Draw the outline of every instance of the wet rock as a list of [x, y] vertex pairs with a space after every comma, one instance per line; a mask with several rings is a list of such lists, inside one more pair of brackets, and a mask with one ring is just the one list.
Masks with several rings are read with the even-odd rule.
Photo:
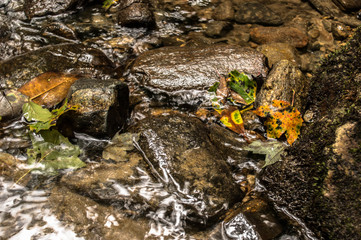
[[81, 3], [85, 1], [79, 0], [24, 0], [24, 10], [28, 18], [32, 18], [35, 16], [44, 16], [50, 14], [58, 14], [64, 12], [69, 9], [80, 5]]
[[330, 0], [309, 0], [310, 3], [322, 14], [328, 16], [336, 17], [342, 15], [344, 15], [343, 14], [339, 8], [335, 5], [334, 1]]
[[314, 113], [312, 124], [304, 128], [300, 137], [288, 152], [288, 156], [279, 162], [266, 168], [262, 175], [262, 182], [269, 192], [270, 197], [281, 209], [285, 208], [288, 212], [301, 219], [304, 223], [314, 234], [317, 239], [357, 239], [361, 230], [361, 217], [359, 213], [361, 185], [359, 176], [361, 171], [360, 161], [361, 127], [359, 120], [361, 116], [361, 104], [359, 90], [361, 86], [360, 65], [356, 63], [361, 56], [361, 33], [359, 28], [346, 47], [325, 59], [312, 78], [307, 109]]
[[157, 179], [165, 184], [171, 192], [175, 192], [181, 196], [180, 203], [181, 201], [188, 213], [185, 217], [188, 221], [203, 225], [210, 225], [230, 207], [236, 202], [242, 199], [243, 194], [235, 183], [231, 175], [230, 169], [226, 162], [226, 156], [222, 155], [216, 146], [208, 138], [208, 129], [200, 120], [182, 115], [174, 115], [172, 116], [162, 116], [145, 119], [136, 126], [131, 129], [132, 132], [140, 132], [139, 149], [141, 149], [145, 157], [153, 169], [153, 174]]
[[75, 113], [71, 112], [64, 114], [60, 120], [60, 128], [69, 128], [77, 132], [86, 133], [92, 136], [113, 136], [118, 131], [125, 128], [126, 120], [128, 116], [129, 102], [129, 91], [127, 86], [114, 79], [104, 80], [83, 78], [75, 82], [70, 89], [69, 97], [69, 103], [78, 106], [78, 108]]
[[270, 105], [274, 99], [287, 101], [291, 103], [293, 95], [293, 89], [295, 92], [295, 100], [294, 98], [295, 107], [300, 111], [305, 108], [305, 99], [307, 95], [308, 85], [304, 76], [300, 70], [293, 64], [286, 60], [281, 60], [280, 62], [276, 63], [265, 81], [262, 86], [260, 91], [257, 96], [256, 102], [258, 106], [265, 105]]
[[[30, 175], [32, 174], [28, 174], [26, 169], [22, 166], [24, 162], [17, 159], [13, 156], [10, 154], [4, 152], [0, 152], [0, 176], [7, 180], [8, 181], [18, 182], [18, 184], [25, 185], [30, 180], [31, 176]], [[1, 147], [1, 143], [0, 141], [0, 145]]]
[[250, 39], [250, 27], [247, 25], [233, 24], [233, 29], [229, 31], [225, 37], [227, 39], [227, 43], [231, 45], [237, 45], [244, 46], [248, 46], [248, 43]]
[[334, 0], [334, 3], [338, 5], [342, 10], [359, 10], [361, 7], [361, 2], [357, 0]]
[[308, 33], [311, 39], [312, 37], [311, 44], [311, 49], [315, 51], [320, 50], [324, 51], [329, 50], [331, 51], [335, 49], [334, 39], [332, 35], [331, 31], [326, 30], [325, 26], [325, 22], [320, 19], [316, 18], [312, 18], [309, 23], [308, 32]]
[[335, 39], [339, 40], [343, 40], [350, 36], [350, 31], [348, 27], [341, 23], [337, 22], [333, 22], [332, 25], [332, 33]]
[[232, 26], [230, 23], [226, 22], [219, 21], [215, 21], [207, 24], [207, 27], [205, 33], [206, 36], [215, 38], [223, 36], [224, 34], [232, 28]]
[[287, 43], [297, 48], [301, 48], [307, 46], [308, 42], [308, 38], [307, 35], [300, 30], [296, 28], [290, 27], [256, 27], [251, 30], [250, 34], [251, 36], [251, 40], [257, 43], [258, 44], [263, 44], [270, 43], [274, 42]]
[[235, 16], [235, 21], [241, 24], [255, 24], [268, 25], [277, 26], [283, 24], [283, 22], [280, 16], [264, 5], [260, 3], [256, 2], [248, 2], [246, 3], [240, 4], [236, 7], [240, 8], [236, 11]]
[[45, 72], [68, 72], [81, 74], [102, 79], [110, 78], [114, 73], [113, 63], [99, 50], [78, 44], [60, 44], [57, 45], [45, 47], [7, 60], [0, 63], [0, 87], [5, 88], [18, 88], [33, 78]]
[[124, 1], [121, 1], [119, 6], [118, 17], [118, 23], [124, 26], [131, 27], [141, 27], [139, 26], [151, 27], [155, 25], [153, 14], [150, 9], [149, 6], [149, 1], [145, 0], [128, 0]]
[[264, 62], [264, 56], [258, 52], [252, 49], [235, 46], [218, 45], [203, 47], [166, 47], [148, 51], [138, 57], [131, 67], [128, 81], [132, 83], [136, 83], [143, 87], [153, 96], [159, 100], [166, 98], [172, 103], [179, 104], [195, 105], [205, 102], [209, 100], [208, 91], [209, 87], [219, 80], [219, 74], [228, 74], [229, 71], [236, 69], [253, 75], [265, 77], [267, 73], [267, 69]]
[[226, 21], [233, 20], [234, 18], [234, 10], [233, 5], [231, 0], [225, 0], [227, 1], [223, 1], [214, 9], [212, 17], [216, 20], [221, 21]]
[[123, 213], [119, 211], [116, 207], [101, 204], [87, 197], [81, 195], [62, 186], [53, 188], [48, 201], [53, 213], [56, 215], [59, 220], [73, 226], [74, 231], [80, 236], [86, 239], [102, 239], [106, 240], [117, 239], [139, 240], [144, 239], [149, 230], [149, 222], [144, 219], [136, 219], [125, 217]]
[[112, 160], [117, 162], [122, 161], [128, 161], [129, 159], [129, 155], [128, 153], [134, 149], [133, 141], [137, 141], [140, 139], [139, 138], [138, 134], [125, 133], [121, 134], [118, 132], [112, 139], [110, 144], [109, 144], [105, 147], [103, 152], [102, 154], [102, 158], [106, 160]]
[[300, 62], [300, 60], [297, 53], [297, 50], [292, 46], [287, 43], [271, 43], [269, 44], [264, 44], [258, 47], [257, 50], [264, 54], [267, 57], [268, 61], [268, 65], [271, 69], [274, 64], [275, 64], [281, 60], [287, 60], [292, 63], [298, 65]]

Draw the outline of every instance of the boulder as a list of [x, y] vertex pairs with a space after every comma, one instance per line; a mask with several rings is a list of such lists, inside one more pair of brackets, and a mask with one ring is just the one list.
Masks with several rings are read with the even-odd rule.
[[191, 105], [210, 104], [208, 92], [209, 87], [219, 80], [221, 74], [226, 74], [235, 69], [239, 71], [243, 71], [251, 75], [265, 77], [267, 73], [267, 69], [264, 56], [260, 53], [253, 49], [227, 45], [212, 45], [214, 46], [194, 47], [165, 47], [145, 52], [136, 59], [130, 69], [130, 73], [127, 79], [130, 84], [136, 84], [142, 87], [152, 96], [160, 100], [167, 98], [170, 103]]
[[292, 46], [287, 43], [271, 43], [267, 44], [264, 44], [257, 47], [257, 50], [262, 53], [267, 57], [268, 62], [268, 66], [272, 69], [273, 65], [282, 60], [287, 60], [296, 65], [300, 64], [300, 59], [297, 53], [297, 52], [296, 48]]
[[291, 104], [293, 97], [293, 91], [295, 91], [294, 104], [295, 107], [302, 112], [305, 107], [305, 101], [307, 96], [309, 83], [308, 85], [305, 77], [299, 68], [295, 65], [287, 60], [281, 60], [273, 66], [273, 68], [263, 84], [257, 96], [256, 101], [256, 106], [271, 105], [273, 100], [282, 100], [287, 101]]
[[[232, 177], [230, 168], [226, 162], [227, 158], [219, 149], [225, 148], [221, 145], [217, 145], [212, 142], [208, 136], [209, 130], [199, 119], [192, 118], [179, 114], [178, 115], [162, 116], [144, 119], [129, 130], [132, 132], [140, 133], [138, 147], [151, 168], [154, 176], [167, 187], [168, 191], [173, 192], [179, 197], [179, 203], [181, 203], [188, 213], [184, 217], [187, 221], [206, 226], [211, 225], [230, 207], [236, 202], [241, 200], [244, 195]], [[239, 162], [245, 159], [238, 159]]]
[[354, 10], [358, 10], [361, 9], [361, 2], [357, 0], [333, 0], [333, 2], [343, 10], [350, 11]]

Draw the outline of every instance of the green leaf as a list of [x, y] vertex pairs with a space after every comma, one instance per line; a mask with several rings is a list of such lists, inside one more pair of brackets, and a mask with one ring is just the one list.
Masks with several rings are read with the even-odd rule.
[[263, 168], [267, 166], [275, 163], [281, 159], [281, 155], [284, 151], [286, 147], [286, 145], [280, 142], [276, 141], [269, 141], [265, 142], [261, 141], [254, 141], [245, 148], [244, 149], [252, 152], [256, 154], [261, 154], [266, 156], [265, 161], [265, 165], [264, 163]]
[[40, 121], [44, 122], [49, 121], [53, 118], [53, 114], [47, 109], [42, 108], [41, 106], [31, 101], [28, 102], [23, 105], [22, 111], [23, 109], [23, 114], [27, 121]]
[[60, 134], [57, 130], [47, 130], [45, 131], [41, 131], [38, 133], [31, 132], [30, 137], [32, 142], [33, 148], [27, 150], [29, 164], [36, 164], [34, 169], [38, 170], [46, 174], [53, 174], [57, 173], [57, 170], [70, 168], [74, 169], [86, 166], [86, 164], [77, 157], [80, 155], [81, 151], [79, 147], [70, 143], [68, 139]]
[[229, 73], [230, 79], [230, 81], [228, 81], [228, 87], [232, 90], [234, 91], [241, 96], [246, 103], [247, 106], [255, 101], [257, 85], [255, 81], [253, 79], [249, 79], [247, 75], [243, 73], [240, 73], [236, 70], [234, 70]]
[[209, 89], [209, 90], [207, 91], [216, 93], [217, 90], [220, 84], [219, 82], [215, 82]]

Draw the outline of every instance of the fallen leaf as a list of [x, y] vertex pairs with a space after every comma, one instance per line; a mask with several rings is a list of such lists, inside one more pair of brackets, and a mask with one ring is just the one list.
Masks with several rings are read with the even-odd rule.
[[243, 120], [241, 116], [241, 112], [235, 107], [228, 107], [220, 112], [221, 117], [220, 120], [226, 127], [235, 132], [239, 134], [244, 135], [245, 132]]
[[[228, 83], [229, 88], [235, 92], [240, 96], [243, 101], [242, 104], [248, 105], [254, 102], [256, 97], [256, 93], [257, 85], [255, 80], [249, 78], [246, 74], [238, 72], [237, 70], [233, 70], [228, 74], [230, 75]], [[237, 102], [238, 101], [240, 101], [240, 98], [237, 98]]]
[[58, 73], [52, 72], [48, 72], [40, 75], [34, 78], [30, 81], [18, 89], [18, 91], [29, 97], [33, 101], [38, 104], [47, 106], [48, 108], [53, 106], [59, 103], [66, 97], [71, 86], [79, 77], [73, 74]]
[[244, 150], [250, 151], [256, 154], [261, 154], [266, 156], [265, 159], [265, 163], [263, 166], [263, 168], [267, 166], [275, 163], [281, 159], [281, 155], [286, 147], [282, 142], [276, 141], [266, 141], [268, 142], [262, 141], [254, 141], [246, 147], [245, 146]]
[[277, 138], [281, 137], [281, 135], [285, 133], [285, 135], [289, 144], [292, 145], [294, 141], [298, 138], [303, 121], [300, 112], [292, 106], [288, 102], [279, 100], [273, 100], [273, 101], [271, 106], [262, 106], [253, 111], [256, 114], [261, 117], [266, 117], [265, 125], [267, 129], [267, 136], [270, 138]]
[[74, 169], [84, 167], [86, 164], [78, 158], [81, 152], [79, 146], [74, 145], [70, 143], [68, 139], [60, 134], [57, 130], [48, 130], [44, 131], [40, 131], [39, 133], [30, 132], [30, 137], [32, 142], [33, 148], [27, 150], [29, 164], [35, 164], [34, 170], [38, 170], [48, 174], [56, 174], [58, 169], [65, 169], [70, 168]]
[[14, 89], [12, 89], [5, 91], [1, 92], [0, 97], [0, 120], [2, 116], [3, 117], [7, 117], [7, 118], [11, 117], [15, 117], [20, 115], [23, 104], [28, 100], [28, 97], [24, 95], [18, 91]]

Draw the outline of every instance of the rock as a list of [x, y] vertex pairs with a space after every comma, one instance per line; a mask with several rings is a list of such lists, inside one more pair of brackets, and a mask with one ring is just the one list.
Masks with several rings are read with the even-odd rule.
[[219, 80], [219, 74], [226, 74], [235, 69], [257, 76], [265, 77], [267, 73], [267, 69], [264, 62], [265, 59], [263, 55], [252, 49], [235, 46], [219, 45], [199, 47], [164, 47], [146, 52], [138, 57], [134, 62], [130, 69], [130, 74], [127, 79], [131, 83], [138, 84], [158, 100], [165, 97], [173, 104], [185, 104], [193, 106], [209, 101], [208, 90], [215, 82]]
[[225, 1], [221, 1], [221, 3], [214, 9], [212, 17], [215, 19], [213, 20], [222, 21], [226, 21], [233, 20], [234, 18], [234, 9], [231, 0], [227, 0]]
[[299, 30], [299, 29], [291, 27], [256, 27], [251, 30], [250, 34], [251, 36], [251, 40], [257, 43], [258, 44], [263, 44], [270, 43], [274, 42], [287, 43], [297, 48], [302, 48], [308, 45], [308, 38], [306, 34]]
[[264, 5], [260, 3], [254, 2], [247, 2], [236, 6], [239, 8], [236, 12], [234, 17], [236, 22], [242, 24], [253, 24], [268, 25], [277, 26], [283, 24], [283, 22], [279, 15], [278, 15], [270, 9]]
[[341, 23], [337, 22], [333, 22], [332, 25], [332, 33], [335, 39], [339, 40], [343, 40], [350, 36], [350, 29], [348, 27]]
[[126, 217], [117, 207], [102, 204], [68, 189], [68, 188], [62, 186], [52, 189], [48, 202], [52, 209], [52, 211], [59, 220], [67, 224], [71, 225], [78, 236], [83, 237], [86, 239], [105, 239], [103, 240], [119, 239], [140, 240], [144, 239], [150, 229], [150, 223], [145, 219], [134, 219]]
[[138, 134], [125, 133], [121, 134], [118, 132], [112, 139], [110, 144], [109, 144], [105, 147], [103, 152], [102, 154], [102, 158], [106, 160], [112, 160], [117, 162], [124, 161], [128, 161], [129, 159], [129, 155], [128, 153], [134, 149], [133, 140], [135, 141], [139, 141], [139, 138]]
[[275, 64], [281, 60], [287, 60], [292, 63], [296, 65], [300, 64], [300, 60], [297, 54], [297, 50], [292, 46], [287, 43], [268, 43], [270, 44], [266, 44], [260, 45], [257, 49], [257, 50], [264, 54], [267, 57], [268, 61], [268, 65], [271, 69], [274, 64]]
[[309, 0], [310, 3], [322, 14], [328, 16], [337, 17], [341, 15], [344, 15], [340, 10], [335, 4], [333, 0]]
[[59, 128], [69, 128], [77, 132], [86, 133], [92, 136], [106, 136], [111, 137], [118, 131], [125, 128], [127, 118], [129, 109], [129, 92], [128, 87], [117, 80], [111, 79], [107, 80], [89, 79], [83, 78], [75, 82], [71, 87], [69, 95], [69, 104], [78, 106], [77, 112], [69, 112], [63, 115], [59, 121]]
[[256, 101], [257, 106], [267, 105], [271, 105], [273, 100], [282, 100], [287, 101], [291, 104], [293, 96], [293, 91], [295, 91], [294, 106], [300, 111], [305, 108], [305, 98], [307, 97], [308, 85], [304, 76], [300, 70], [293, 64], [286, 60], [281, 60], [280, 62], [276, 63], [268, 76], [262, 86], [257, 96]]
[[361, 9], [361, 2], [357, 0], [334, 0], [334, 3], [340, 7], [343, 10], [349, 11], [350, 10], [357, 10]]
[[232, 25], [230, 23], [226, 22], [219, 21], [215, 21], [207, 24], [207, 27], [205, 33], [206, 36], [215, 38], [223, 36], [228, 31], [232, 28]]
[[231, 45], [248, 46], [248, 43], [250, 39], [250, 33], [249, 35], [250, 29], [251, 28], [247, 25], [233, 24], [233, 29], [229, 31], [225, 37], [227, 39], [227, 43]]
[[[331, 51], [335, 49], [334, 39], [331, 32], [327, 31], [323, 20], [316, 18], [312, 18], [309, 22], [308, 33], [311, 33], [310, 38], [312, 38], [311, 42], [311, 46], [312, 50], [316, 51], [322, 49], [323, 51], [327, 50]], [[313, 33], [317, 33], [316, 35]]]
[[5, 89], [10, 88], [18, 88], [33, 78], [45, 72], [68, 72], [81, 74], [101, 79], [110, 78], [114, 73], [113, 63], [99, 50], [81, 45], [82, 44], [60, 44], [46, 47], [0, 62], [0, 87]]
[[80, 6], [84, 1], [80, 0], [24, 0], [24, 11], [26, 15], [29, 19], [33, 18], [35, 16], [44, 16], [50, 14], [58, 14], [66, 11], [67, 10], [76, 6]]
[[154, 176], [167, 187], [169, 191], [175, 192], [179, 195], [180, 201], [187, 213], [184, 217], [187, 221], [202, 225], [208, 226], [212, 224], [230, 207], [236, 202], [242, 199], [243, 195], [239, 187], [235, 184], [229, 167], [226, 162], [227, 157], [221, 153], [218, 149], [224, 147], [215, 145], [209, 140], [207, 127], [198, 119], [184, 116], [179, 114], [171, 116], [161, 116], [145, 119], [129, 130], [132, 132], [140, 132], [139, 146], [147, 160], [152, 167]]
[[145, 0], [128, 0], [124, 1], [121, 1], [119, 5], [118, 16], [118, 23], [121, 25], [129, 27], [138, 27], [140, 26], [151, 27], [155, 25], [153, 14], [150, 10], [149, 7], [149, 1]]
[[312, 111], [314, 115], [312, 123], [303, 129], [299, 140], [297, 140], [283, 160], [266, 168], [261, 177], [261, 182], [266, 188], [270, 197], [280, 209], [284, 208], [290, 213], [301, 220], [314, 234], [317, 239], [358, 239], [361, 231], [361, 217], [358, 211], [361, 201], [361, 184], [359, 176], [361, 172], [360, 160], [361, 130], [360, 122], [361, 114], [361, 100], [360, 90], [361, 84], [360, 65], [356, 64], [361, 57], [361, 32], [359, 28], [353, 37], [343, 49], [325, 59], [315, 73], [311, 83], [309, 98], [306, 105], [308, 110]]

